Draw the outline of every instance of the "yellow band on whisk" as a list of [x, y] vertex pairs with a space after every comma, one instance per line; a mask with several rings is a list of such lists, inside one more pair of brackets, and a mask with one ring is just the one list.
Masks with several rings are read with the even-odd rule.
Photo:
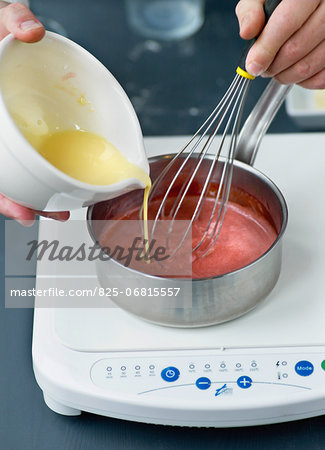
[[236, 70], [237, 73], [241, 76], [250, 80], [254, 80], [255, 78], [255, 76], [250, 75], [250, 74], [238, 66]]

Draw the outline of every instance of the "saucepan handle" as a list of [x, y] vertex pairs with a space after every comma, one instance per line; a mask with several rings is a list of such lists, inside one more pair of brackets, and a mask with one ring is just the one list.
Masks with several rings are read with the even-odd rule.
[[248, 164], [253, 165], [261, 141], [276, 114], [283, 103], [292, 86], [293, 85], [281, 85], [274, 79], [272, 79], [266, 88], [242, 127], [237, 142], [235, 158]]

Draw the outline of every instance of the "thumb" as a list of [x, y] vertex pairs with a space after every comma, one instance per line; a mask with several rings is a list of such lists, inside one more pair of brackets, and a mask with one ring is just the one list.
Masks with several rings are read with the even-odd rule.
[[264, 5], [264, 0], [240, 0], [237, 5], [235, 11], [238, 19], [240, 30], [240, 36], [244, 39], [251, 39], [257, 36], [261, 31], [264, 25], [265, 17], [263, 5]]
[[41, 23], [25, 5], [18, 3], [13, 3], [0, 7], [0, 39], [1, 39], [8, 34], [11, 33], [18, 39], [25, 42], [37, 42], [45, 35], [45, 29]]

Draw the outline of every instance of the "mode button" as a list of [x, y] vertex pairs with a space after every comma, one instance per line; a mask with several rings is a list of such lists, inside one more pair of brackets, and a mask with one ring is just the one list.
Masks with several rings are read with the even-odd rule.
[[314, 370], [314, 367], [312, 363], [308, 361], [302, 360], [304, 361], [299, 361], [295, 366], [295, 370], [298, 375], [306, 377], [312, 374]]

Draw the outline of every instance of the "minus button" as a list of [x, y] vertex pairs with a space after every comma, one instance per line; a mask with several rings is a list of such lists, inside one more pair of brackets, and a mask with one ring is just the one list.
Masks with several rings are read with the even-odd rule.
[[196, 387], [201, 390], [205, 390], [208, 389], [211, 385], [211, 381], [210, 379], [205, 377], [201, 377], [196, 380]]

